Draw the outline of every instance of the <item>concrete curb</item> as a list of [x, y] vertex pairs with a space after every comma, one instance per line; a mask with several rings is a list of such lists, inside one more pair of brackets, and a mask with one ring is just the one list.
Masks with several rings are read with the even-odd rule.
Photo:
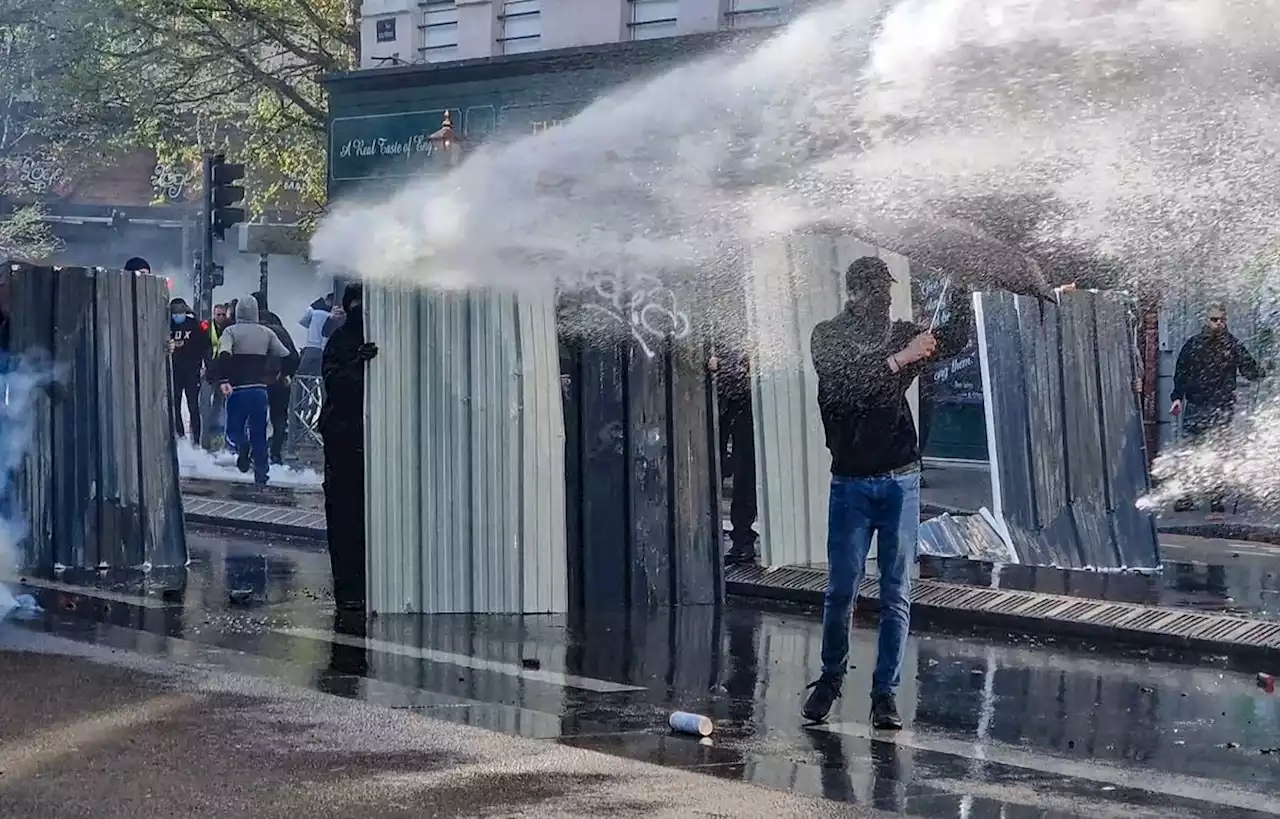
[[326, 542], [326, 530], [309, 526], [263, 521], [251, 521], [229, 520], [223, 516], [194, 513], [185, 513], [184, 518], [187, 523], [208, 527], [258, 533], [285, 537], [305, 539]]
[[[913, 594], [913, 621], [951, 631], [959, 625], [993, 628], [1008, 632], [1085, 640], [1147, 648], [1151, 647], [1225, 655], [1237, 660], [1275, 662], [1280, 656], [1280, 623], [1226, 615], [1206, 614], [1193, 610], [1120, 603], [1015, 590], [994, 590], [924, 579], [916, 582]], [[738, 596], [815, 606], [822, 605], [825, 573], [814, 569], [791, 569], [773, 570], [742, 566], [729, 569], [725, 591]], [[858, 612], [876, 612], [880, 607], [875, 579], [863, 582], [858, 595]]]

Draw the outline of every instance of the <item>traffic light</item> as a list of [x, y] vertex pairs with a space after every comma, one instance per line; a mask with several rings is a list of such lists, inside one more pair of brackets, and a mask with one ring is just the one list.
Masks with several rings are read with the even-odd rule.
[[222, 286], [225, 284], [224, 266], [217, 264], [213, 264], [210, 269], [209, 283], [208, 285], [209, 289]]
[[213, 237], [225, 241], [227, 229], [246, 220], [246, 213], [243, 207], [234, 207], [244, 199], [246, 193], [242, 185], [233, 184], [245, 177], [245, 165], [226, 163], [223, 153], [206, 157], [207, 171], [205, 177], [208, 182], [205, 195], [206, 213], [209, 219], [209, 229]]

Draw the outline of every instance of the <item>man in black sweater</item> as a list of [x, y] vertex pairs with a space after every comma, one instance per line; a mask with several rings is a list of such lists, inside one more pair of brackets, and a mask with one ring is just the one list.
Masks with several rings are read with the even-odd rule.
[[823, 721], [840, 693], [846, 671], [851, 609], [873, 538], [877, 541], [881, 604], [877, 663], [873, 674], [871, 719], [874, 729], [901, 729], [895, 698], [909, 629], [911, 571], [916, 558], [920, 508], [920, 456], [917, 433], [905, 393], [930, 361], [960, 353], [968, 342], [972, 314], [968, 292], [952, 286], [950, 321], [935, 334], [930, 328], [890, 318], [892, 277], [886, 264], [877, 257], [859, 257], [846, 272], [847, 305], [840, 315], [815, 327], [810, 346], [818, 379], [818, 400], [832, 460], [827, 543], [829, 576], [824, 605], [821, 675], [801, 711], [807, 720]]
[[[1256, 381], [1264, 377], [1265, 373], [1256, 360], [1228, 329], [1225, 307], [1216, 303], [1207, 311], [1205, 324], [1201, 332], [1189, 339], [1180, 351], [1176, 362], [1172, 395], [1171, 416], [1182, 416], [1183, 430], [1193, 443], [1198, 443], [1215, 431], [1229, 427], [1233, 419], [1238, 376], [1242, 376], [1251, 381]], [[1210, 496], [1210, 518], [1221, 518], [1225, 512], [1224, 491], [1215, 487]], [[1187, 511], [1194, 506], [1193, 498], [1187, 497], [1179, 500], [1175, 508], [1179, 511]]]
[[181, 437], [185, 435], [181, 409], [184, 395], [190, 420], [191, 444], [198, 447], [201, 441], [201, 420], [200, 395], [202, 374], [211, 361], [213, 355], [212, 340], [183, 298], [174, 298], [170, 304], [170, 328], [173, 424], [176, 434]]

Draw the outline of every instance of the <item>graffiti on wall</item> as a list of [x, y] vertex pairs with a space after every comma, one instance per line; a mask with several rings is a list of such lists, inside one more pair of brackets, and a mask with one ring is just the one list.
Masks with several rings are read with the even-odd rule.
[[595, 273], [588, 277], [587, 288], [580, 294], [584, 299], [581, 306], [587, 311], [607, 321], [615, 328], [624, 330], [632, 337], [646, 355], [651, 358], [655, 356], [655, 345], [666, 339], [683, 340], [690, 335], [691, 324], [686, 312], [681, 309], [674, 291], [656, 277], [649, 275], [627, 277], [614, 273]]
[[55, 161], [43, 156], [28, 154], [18, 157], [11, 165], [16, 176], [18, 185], [23, 189], [36, 194], [61, 194], [69, 181], [64, 169]]
[[190, 172], [182, 166], [173, 166], [157, 162], [153, 169], [151, 177], [151, 183], [154, 196], [165, 201], [179, 201], [183, 199], [186, 187], [190, 180]]

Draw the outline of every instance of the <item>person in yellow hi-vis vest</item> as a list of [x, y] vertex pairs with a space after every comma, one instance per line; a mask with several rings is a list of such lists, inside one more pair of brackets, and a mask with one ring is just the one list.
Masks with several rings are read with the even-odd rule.
[[[208, 416], [204, 429], [208, 430], [207, 441], [202, 443], [209, 452], [217, 452], [225, 448], [225, 408], [226, 398], [211, 380], [212, 372], [206, 372], [205, 381], [209, 385]], [[201, 321], [201, 329], [208, 332], [215, 360], [220, 350], [221, 331], [229, 324], [227, 304], [214, 305], [212, 321]]]

